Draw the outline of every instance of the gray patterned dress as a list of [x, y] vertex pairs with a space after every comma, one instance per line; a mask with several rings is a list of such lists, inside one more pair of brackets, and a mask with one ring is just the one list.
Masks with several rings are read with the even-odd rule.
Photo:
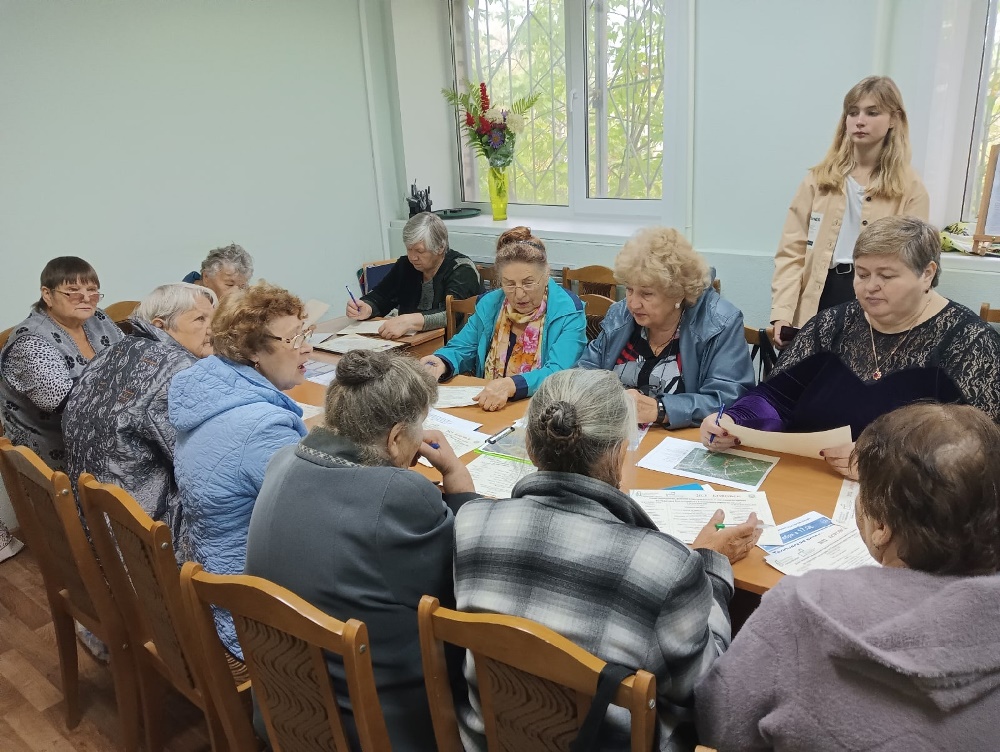
[[[66, 465], [61, 423], [62, 412], [71, 390], [88, 362], [69, 333], [45, 312], [33, 310], [29, 316], [15, 328], [0, 354], [0, 414], [7, 436], [14, 444], [27, 446], [53, 469], [63, 470]], [[117, 325], [100, 308], [82, 327], [92, 348], [97, 354], [124, 337]]]

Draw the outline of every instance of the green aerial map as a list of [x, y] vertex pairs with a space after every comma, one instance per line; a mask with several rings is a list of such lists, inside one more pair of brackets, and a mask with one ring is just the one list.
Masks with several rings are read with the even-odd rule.
[[701, 447], [692, 450], [675, 465], [677, 469], [716, 479], [723, 483], [728, 482], [757, 487], [772, 466], [770, 462], [722, 452], [711, 452]]

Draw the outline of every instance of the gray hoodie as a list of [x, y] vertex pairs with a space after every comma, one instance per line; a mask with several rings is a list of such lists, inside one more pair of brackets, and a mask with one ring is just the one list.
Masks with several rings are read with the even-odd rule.
[[696, 710], [700, 740], [722, 752], [760, 750], [919, 752], [1000, 750], [1000, 576], [964, 577], [941, 576], [905, 569], [867, 567], [848, 571], [816, 571], [799, 578], [787, 577], [763, 598], [762, 603], [696, 690]]

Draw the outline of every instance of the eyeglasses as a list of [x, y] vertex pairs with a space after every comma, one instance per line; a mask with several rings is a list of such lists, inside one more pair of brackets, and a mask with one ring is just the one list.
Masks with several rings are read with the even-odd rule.
[[292, 350], [299, 350], [305, 342], [315, 331], [316, 326], [309, 326], [303, 331], [291, 338], [282, 337], [268, 333], [267, 336], [272, 339], [284, 342], [290, 345]]
[[517, 289], [521, 289], [527, 294], [529, 294], [542, 285], [538, 282], [529, 280], [520, 285], [517, 285], [511, 282], [505, 281], [501, 282], [501, 288], [507, 293], [513, 294]]
[[85, 300], [98, 302], [106, 296], [98, 291], [72, 292], [68, 292], [61, 290], [53, 290], [53, 292], [57, 292], [67, 297], [68, 301], [74, 304], [78, 304], [85, 301]]

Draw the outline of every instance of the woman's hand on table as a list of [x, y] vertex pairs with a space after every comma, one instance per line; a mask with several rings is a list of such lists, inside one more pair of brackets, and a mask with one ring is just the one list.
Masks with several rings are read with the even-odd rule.
[[832, 468], [849, 480], [858, 481], [857, 467], [856, 463], [852, 462], [852, 455], [855, 444], [851, 443], [842, 445], [822, 450], [820, 454]]
[[510, 377], [491, 380], [474, 399], [484, 411], [496, 411], [504, 407], [508, 401], [516, 392], [516, 386]]
[[378, 332], [379, 336], [384, 339], [391, 340], [396, 340], [404, 336], [411, 331], [420, 331], [423, 326], [423, 315], [418, 313], [401, 315], [391, 318], [385, 320]]
[[442, 359], [434, 355], [429, 355], [422, 358], [420, 361], [423, 366], [427, 368], [428, 372], [438, 381], [443, 377], [447, 370], [445, 364]]
[[759, 521], [755, 513], [751, 513], [746, 521], [738, 524], [731, 523], [719, 530], [715, 525], [724, 523], [725, 513], [721, 509], [716, 511], [710, 521], [701, 531], [692, 544], [691, 549], [706, 548], [725, 555], [732, 565], [746, 557], [757, 543], [763, 531], [758, 527]]
[[626, 391], [633, 399], [635, 403], [636, 409], [637, 420], [639, 424], [650, 424], [655, 422], [658, 416], [658, 405], [657, 400], [652, 397], [647, 396], [634, 389], [630, 389]]
[[705, 417], [702, 422], [700, 428], [700, 438], [703, 445], [710, 450], [719, 451], [727, 450], [739, 445], [741, 441], [736, 437], [731, 435], [725, 427], [721, 425], [716, 425], [716, 413], [712, 413]]
[[426, 430], [423, 434], [421, 447], [417, 452], [429, 461], [433, 467], [441, 473], [443, 490], [447, 493], [475, 492], [471, 475], [440, 431], [432, 430]]
[[347, 317], [356, 320], [366, 320], [372, 316], [373, 310], [370, 305], [362, 300], [356, 301], [352, 300], [347, 303], [346, 312]]

